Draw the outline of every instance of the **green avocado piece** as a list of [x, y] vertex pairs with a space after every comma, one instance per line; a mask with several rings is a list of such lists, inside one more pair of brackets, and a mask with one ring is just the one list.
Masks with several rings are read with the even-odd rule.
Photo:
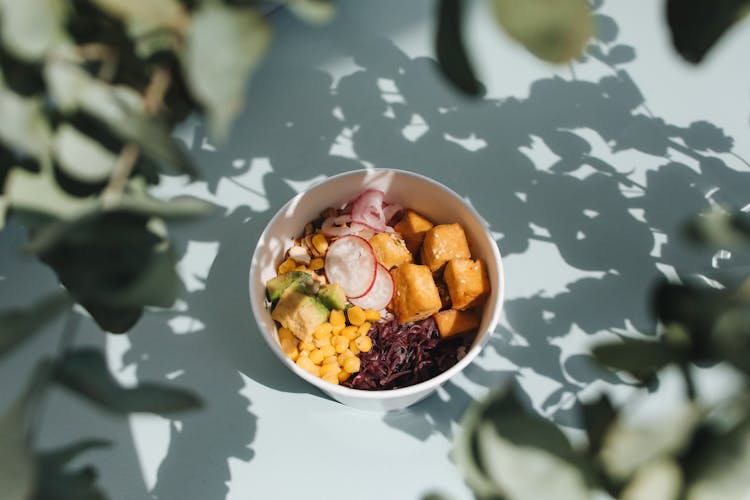
[[282, 294], [276, 306], [271, 313], [272, 318], [290, 331], [301, 340], [308, 340], [319, 325], [327, 321], [330, 313], [329, 309], [314, 296], [308, 294], [302, 289], [290, 285]]
[[313, 284], [313, 279], [310, 274], [302, 271], [290, 271], [277, 276], [267, 281], [266, 286], [267, 298], [273, 303], [278, 300], [286, 289], [293, 285], [310, 288]]
[[327, 284], [320, 287], [317, 294], [318, 298], [324, 305], [330, 309], [344, 310], [347, 304], [346, 295], [343, 289], [340, 285], [333, 283], [335, 284]]

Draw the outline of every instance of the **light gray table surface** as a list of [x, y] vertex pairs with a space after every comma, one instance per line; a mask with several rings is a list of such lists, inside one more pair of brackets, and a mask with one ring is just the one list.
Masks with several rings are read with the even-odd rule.
[[[213, 500], [259, 498], [413, 500], [430, 491], [440, 491], [458, 500], [472, 498], [451, 458], [451, 445], [466, 407], [494, 387], [513, 382], [534, 410], [560, 424], [575, 438], [578, 402], [605, 390], [620, 398], [634, 390], [622, 376], [595, 369], [587, 350], [592, 344], [621, 335], [651, 335], [655, 329], [647, 306], [648, 290], [659, 275], [701, 272], [728, 265], [747, 265], [742, 256], [715, 255], [694, 249], [681, 237], [680, 226], [687, 217], [718, 202], [741, 207], [748, 203], [750, 71], [746, 65], [749, 26], [730, 32], [698, 69], [679, 61], [669, 42], [660, 1], [607, 0], [599, 11], [605, 52], [618, 45], [634, 58], [610, 65], [591, 57], [559, 68], [536, 61], [500, 32], [483, 3], [473, 3], [467, 19], [466, 39], [488, 94], [476, 101], [460, 97], [439, 77], [433, 60], [434, 4], [429, 1], [344, 1], [332, 25], [311, 28], [280, 11], [269, 16], [276, 32], [272, 49], [249, 88], [247, 106], [227, 144], [212, 145], [200, 120], [190, 119], [179, 131], [201, 168], [203, 179], [190, 185], [184, 178], [166, 178], [158, 191], [166, 196], [188, 193], [213, 201], [223, 209], [218, 217], [172, 230], [186, 290], [173, 310], [149, 312], [128, 336], [106, 336], [86, 319], [76, 342], [104, 347], [113, 373], [124, 382], [166, 381], [195, 390], [207, 403], [207, 409], [173, 421], [140, 414], [127, 419], [107, 416], [60, 391], [54, 392], [45, 414], [41, 443], [45, 446], [62, 445], [84, 435], [112, 439], [116, 446], [84, 455], [101, 469], [101, 482], [113, 499]], [[495, 232], [506, 272], [504, 315], [487, 349], [468, 369], [429, 398], [404, 411], [383, 414], [354, 411], [327, 398], [280, 365], [260, 338], [248, 304], [248, 268], [252, 249], [269, 218], [294, 194], [333, 173], [374, 166], [410, 170], [433, 177], [469, 199]], [[0, 307], [23, 306], [57, 286], [51, 271], [20, 254], [25, 231], [13, 223], [0, 234]], [[7, 405], [37, 357], [54, 351], [59, 323], [0, 364], [0, 403]], [[710, 390], [726, 383], [724, 371], [702, 370], [698, 381]], [[659, 390], [668, 393], [678, 381], [666, 373]]]

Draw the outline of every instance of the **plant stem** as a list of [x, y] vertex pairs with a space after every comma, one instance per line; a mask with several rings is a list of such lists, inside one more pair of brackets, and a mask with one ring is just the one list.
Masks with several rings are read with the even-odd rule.
[[691, 401], [695, 400], [697, 396], [697, 392], [693, 378], [691, 373], [690, 368], [687, 363], [681, 363], [680, 367], [685, 383], [685, 389], [687, 398]]

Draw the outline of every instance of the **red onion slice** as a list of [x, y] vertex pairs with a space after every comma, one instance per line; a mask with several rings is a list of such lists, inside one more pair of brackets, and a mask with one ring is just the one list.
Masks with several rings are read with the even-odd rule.
[[386, 222], [386, 218], [383, 212], [383, 200], [384, 194], [381, 190], [369, 189], [359, 195], [352, 205], [352, 221], [363, 224], [377, 232], [381, 232], [385, 230]]

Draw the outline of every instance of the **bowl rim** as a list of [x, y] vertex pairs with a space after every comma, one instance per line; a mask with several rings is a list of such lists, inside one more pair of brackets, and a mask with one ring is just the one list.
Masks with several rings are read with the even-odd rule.
[[[258, 238], [250, 263], [249, 278], [249, 297], [254, 318], [261, 336], [277, 357], [295, 374], [324, 392], [347, 398], [355, 398], [371, 400], [388, 400], [411, 396], [437, 388], [469, 365], [488, 343], [496, 328], [503, 309], [504, 301], [505, 277], [502, 258], [497, 243], [491, 235], [487, 223], [470, 203], [452, 189], [437, 181], [418, 173], [392, 168], [364, 168], [339, 173], [321, 180], [298, 193], [286, 202], [271, 218]], [[255, 297], [254, 284], [258, 278], [257, 256], [262, 244], [267, 238], [268, 232], [278, 218], [310, 191], [323, 185], [346, 177], [364, 175], [369, 173], [390, 173], [412, 177], [428, 183], [452, 196], [461, 202], [473, 217], [477, 219], [484, 230], [483, 237], [487, 240], [496, 263], [499, 287], [497, 291], [497, 305], [479, 341], [475, 343], [457, 363], [434, 377], [419, 383], [401, 388], [382, 390], [372, 390], [356, 389], [329, 383], [305, 371], [284, 354], [279, 344], [266, 332], [259, 318], [265, 311], [266, 302], [265, 297]]]

